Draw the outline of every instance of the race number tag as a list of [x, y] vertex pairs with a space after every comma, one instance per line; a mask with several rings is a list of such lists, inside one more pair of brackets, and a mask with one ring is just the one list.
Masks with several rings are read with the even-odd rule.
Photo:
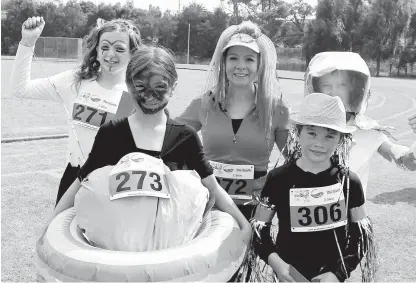
[[329, 186], [314, 188], [296, 188], [290, 190], [290, 207], [291, 229], [292, 232], [311, 232], [331, 229], [342, 226], [347, 225], [347, 219], [344, 194], [340, 183]]
[[214, 174], [218, 182], [225, 191], [234, 199], [240, 199], [251, 200], [254, 182], [254, 165], [238, 165], [226, 164], [218, 162], [210, 161], [210, 163], [214, 170]]
[[166, 179], [163, 161], [148, 155], [141, 153], [130, 153], [125, 156], [115, 165], [110, 174], [109, 185], [109, 192], [110, 200], [135, 196], [147, 196], [165, 198], [170, 198], [169, 190], [166, 183]]
[[85, 92], [80, 92], [76, 99], [74, 101], [72, 115], [72, 119], [75, 124], [90, 128], [97, 130], [102, 125], [106, 122], [114, 119], [120, 102], [123, 91], [119, 91], [109, 99], [103, 99], [98, 95], [93, 93]]
[[220, 177], [216, 177], [217, 181], [220, 185], [231, 197], [231, 198], [236, 199], [251, 200], [253, 192], [254, 180], [236, 179], [224, 178]]

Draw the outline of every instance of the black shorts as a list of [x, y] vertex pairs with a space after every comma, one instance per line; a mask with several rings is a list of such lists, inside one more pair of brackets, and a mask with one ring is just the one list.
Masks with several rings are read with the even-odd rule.
[[55, 207], [57, 205], [59, 201], [70, 186], [76, 179], [78, 177], [79, 169], [80, 171], [80, 166], [74, 167], [69, 163], [68, 163], [60, 182], [57, 195]]

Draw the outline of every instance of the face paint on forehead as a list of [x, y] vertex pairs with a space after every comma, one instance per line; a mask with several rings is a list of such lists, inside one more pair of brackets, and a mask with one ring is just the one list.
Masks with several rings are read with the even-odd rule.
[[142, 72], [134, 77], [133, 80], [134, 82], [139, 81], [149, 86], [153, 83], [153, 85], [161, 83], [167, 87], [169, 86], [169, 81], [167, 77], [161, 72], [160, 72], [153, 70], [146, 70]]
[[113, 42], [108, 41], [110, 40], [104, 39], [99, 42], [101, 43], [107, 43], [111, 45], [113, 45], [117, 43], [121, 43], [125, 45], [127, 45], [127, 43], [122, 40], [117, 40]]

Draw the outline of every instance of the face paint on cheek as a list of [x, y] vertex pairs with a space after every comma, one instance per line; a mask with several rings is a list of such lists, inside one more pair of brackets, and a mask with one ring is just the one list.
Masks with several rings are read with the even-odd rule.
[[[147, 90], [141, 92], [135, 91], [133, 92], [133, 96], [144, 114], [146, 114], [150, 115], [155, 114], [165, 108], [168, 103], [169, 99], [167, 99], [168, 92], [163, 92], [159, 91], [159, 92], [152, 89], [145, 89]], [[149, 100], [153, 100], [152, 107], [148, 107], [150, 106], [146, 104]], [[156, 101], [159, 103], [154, 103]]]

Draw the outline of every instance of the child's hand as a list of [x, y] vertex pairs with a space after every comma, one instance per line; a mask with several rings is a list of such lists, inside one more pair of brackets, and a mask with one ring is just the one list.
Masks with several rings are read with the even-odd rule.
[[209, 193], [209, 197], [205, 210], [203, 214], [203, 217], [205, 217], [207, 213], [211, 211], [212, 208], [215, 204], [215, 194], [213, 193]]
[[279, 280], [279, 282], [296, 282], [294, 278], [290, 275], [289, 268], [290, 270], [290, 265], [283, 261], [284, 260], [279, 260], [279, 262], [275, 264], [271, 265], [271, 266], [273, 270], [276, 274]]
[[23, 23], [22, 28], [22, 44], [29, 47], [34, 47], [37, 40], [41, 34], [45, 25], [45, 21], [44, 21], [43, 17], [34, 16], [34, 17], [29, 18]]
[[416, 133], [416, 114], [413, 115], [408, 118], [409, 122], [409, 124], [414, 133]]
[[244, 243], [248, 246], [250, 245], [252, 236], [252, 228], [250, 224], [249, 225], [245, 225], [244, 228], [241, 229], [243, 240]]
[[326, 273], [321, 274], [313, 278], [312, 278], [311, 282], [339, 282], [338, 278], [336, 277], [334, 273], [330, 272], [326, 272]]

